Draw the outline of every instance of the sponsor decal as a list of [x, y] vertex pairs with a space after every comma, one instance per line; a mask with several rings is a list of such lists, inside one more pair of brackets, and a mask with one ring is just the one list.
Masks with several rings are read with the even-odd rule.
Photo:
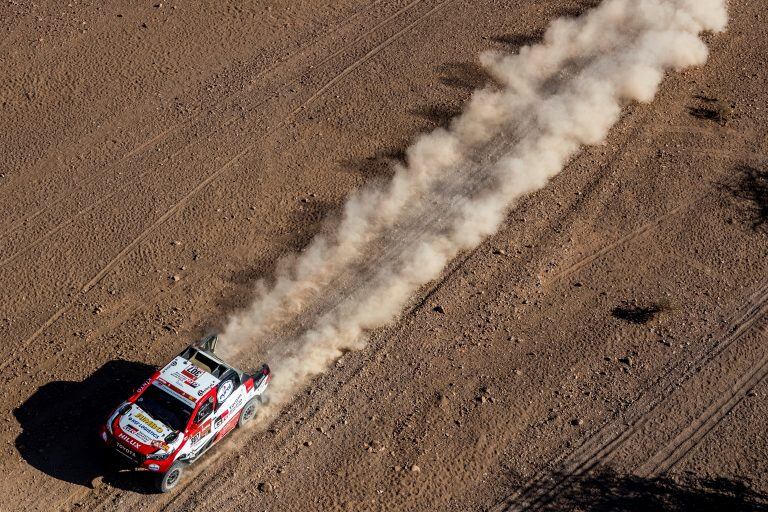
[[241, 393], [236, 399], [233, 404], [228, 411], [233, 412], [242, 405], [243, 401], [243, 396]]
[[159, 471], [160, 468], [159, 465], [155, 464], [150, 464], [147, 466], [150, 471]]
[[201, 426], [199, 431], [192, 436], [191, 441], [193, 445], [199, 442], [211, 432], [212, 421], [208, 420]]
[[214, 429], [217, 430], [218, 430], [221, 425], [222, 425], [224, 418], [223, 416], [216, 418], [214, 422]]
[[219, 433], [216, 439], [217, 441], [224, 437], [227, 433], [234, 429], [237, 424], [239, 417], [236, 415], [234, 415]]
[[139, 393], [145, 390], [148, 385], [152, 382], [152, 378], [149, 378], [141, 385], [137, 391], [137, 393]]
[[161, 449], [167, 451], [168, 451], [169, 447], [169, 445], [164, 442], [160, 440], [154, 440], [150, 443], [152, 447]]
[[131, 424], [126, 424], [123, 430], [127, 432], [133, 436], [147, 443], [151, 439], [141, 430], [140, 430]]
[[149, 417], [142, 413], [139, 412], [134, 415], [134, 417], [153, 430], [161, 435], [164, 431], [164, 429]]
[[190, 405], [194, 405], [196, 401], [195, 397], [184, 392], [178, 388], [174, 386], [165, 380], [159, 379], [162, 388], [166, 391], [180, 399], [186, 402]]
[[132, 451], [128, 448], [120, 443], [116, 443], [113, 445], [117, 452], [135, 462], [137, 461], [137, 457], [136, 453]]
[[130, 445], [135, 448], [140, 448], [140, 444], [132, 438], [121, 432], [118, 436], [118, 438], [124, 441]]
[[234, 388], [234, 384], [232, 380], [227, 380], [221, 384], [218, 390], [217, 397], [219, 404], [228, 398], [232, 392]]

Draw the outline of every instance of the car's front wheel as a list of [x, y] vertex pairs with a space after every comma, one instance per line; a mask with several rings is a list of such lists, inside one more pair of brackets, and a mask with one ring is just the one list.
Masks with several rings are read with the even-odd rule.
[[176, 462], [170, 466], [167, 472], [159, 475], [158, 483], [158, 487], [161, 492], [168, 492], [174, 488], [178, 483], [182, 476], [185, 464], [181, 462]]

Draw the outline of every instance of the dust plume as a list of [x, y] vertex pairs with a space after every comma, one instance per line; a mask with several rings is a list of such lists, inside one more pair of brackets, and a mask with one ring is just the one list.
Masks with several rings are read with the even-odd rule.
[[584, 145], [600, 144], [621, 115], [622, 106], [632, 101], [651, 102], [666, 71], [703, 65], [709, 51], [699, 36], [703, 31], [723, 31], [727, 21], [725, 0], [604, 0], [600, 5], [577, 19], [557, 19], [550, 25], [540, 44], [524, 47], [515, 55], [486, 53], [480, 59], [496, 83], [474, 93], [463, 113], [447, 128], [420, 137], [407, 151], [406, 165], [397, 167], [388, 185], [367, 187], [351, 196], [333, 230], [315, 239], [303, 253], [283, 260], [271, 285], [261, 283], [252, 306], [230, 318], [221, 336], [220, 349], [230, 358], [248, 352], [256, 341], [270, 340], [267, 359], [274, 368], [275, 379], [270, 390], [271, 403], [278, 409], [312, 376], [322, 372], [345, 351], [364, 347], [366, 332], [395, 320], [417, 288], [438, 277], [446, 264], [461, 251], [473, 248], [497, 230], [518, 198], [545, 186]]

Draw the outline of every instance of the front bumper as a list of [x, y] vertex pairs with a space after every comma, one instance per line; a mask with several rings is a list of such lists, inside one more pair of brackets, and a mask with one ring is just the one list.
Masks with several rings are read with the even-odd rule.
[[144, 455], [134, 450], [123, 443], [105, 429], [107, 428], [101, 428], [100, 435], [102, 440], [112, 453], [117, 454], [120, 459], [129, 463], [131, 467], [138, 469], [145, 469], [154, 472], [165, 472], [173, 462], [172, 456], [163, 460], [149, 459]]
[[129, 462], [134, 466], [141, 467], [145, 465], [146, 460], [145, 456], [135, 451], [131, 448], [122, 443], [112, 435], [105, 429], [102, 429], [101, 434], [101, 438], [111, 451], [112, 453], [116, 453], [121, 458]]

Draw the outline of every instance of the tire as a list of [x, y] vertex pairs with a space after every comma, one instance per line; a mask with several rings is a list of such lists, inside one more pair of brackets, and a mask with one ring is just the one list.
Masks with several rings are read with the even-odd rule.
[[254, 397], [254, 398], [247, 402], [243, 408], [238, 421], [238, 427], [242, 427], [251, 422], [255, 416], [256, 411], [259, 405], [260, 401], [258, 397]]
[[185, 464], [181, 462], [176, 462], [171, 465], [167, 472], [158, 475], [158, 489], [164, 493], [168, 492], [176, 486], [180, 480], [183, 473]]

